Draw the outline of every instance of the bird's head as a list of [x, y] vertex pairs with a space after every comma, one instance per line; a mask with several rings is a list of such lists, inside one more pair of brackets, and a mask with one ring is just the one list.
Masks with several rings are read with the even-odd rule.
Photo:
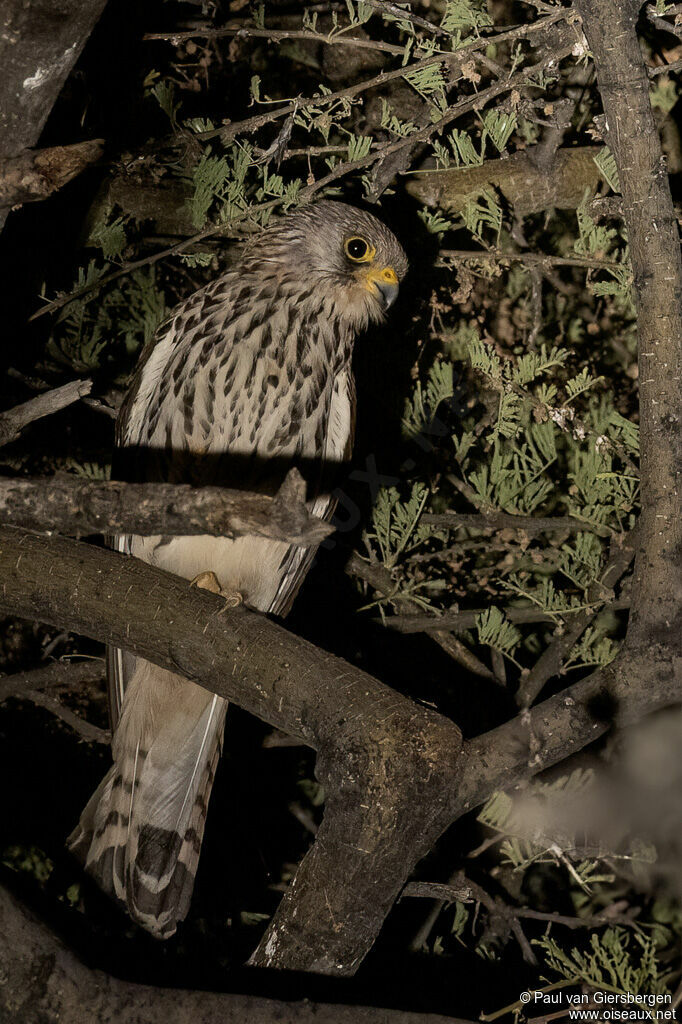
[[370, 213], [336, 201], [323, 200], [311, 205], [299, 208], [263, 234], [261, 242], [252, 248], [252, 255], [280, 268], [289, 280], [295, 279], [303, 292], [328, 298], [331, 313], [345, 320], [357, 331], [371, 322], [380, 322], [397, 296], [400, 283], [407, 271], [407, 258], [395, 236], [384, 224]]

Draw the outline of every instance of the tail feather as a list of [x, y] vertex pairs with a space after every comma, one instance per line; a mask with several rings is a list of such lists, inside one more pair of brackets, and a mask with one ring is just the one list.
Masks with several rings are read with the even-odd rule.
[[[204, 830], [207, 809], [221, 748], [226, 702], [195, 685], [145, 663], [144, 672], [133, 676], [114, 744], [115, 763], [90, 800], [67, 843], [104, 891], [124, 904], [131, 918], [160, 939], [171, 936], [189, 908]], [[172, 683], [164, 701], [159, 699], [159, 684], [169, 683], [168, 676]]]

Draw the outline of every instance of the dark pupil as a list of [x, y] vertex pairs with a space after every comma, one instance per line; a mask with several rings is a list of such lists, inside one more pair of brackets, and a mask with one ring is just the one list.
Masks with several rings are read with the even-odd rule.
[[348, 242], [348, 252], [352, 259], [359, 259], [366, 255], [367, 251], [367, 246], [365, 242], [359, 239], [354, 239]]

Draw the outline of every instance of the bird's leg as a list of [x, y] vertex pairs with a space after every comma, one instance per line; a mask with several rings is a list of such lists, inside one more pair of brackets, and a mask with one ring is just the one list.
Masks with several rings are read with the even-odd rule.
[[223, 589], [216, 575], [213, 571], [207, 570], [198, 574], [191, 580], [190, 585], [207, 590], [224, 598], [225, 602], [223, 611], [229, 608], [234, 608], [243, 603], [243, 595], [238, 591], [228, 591]]

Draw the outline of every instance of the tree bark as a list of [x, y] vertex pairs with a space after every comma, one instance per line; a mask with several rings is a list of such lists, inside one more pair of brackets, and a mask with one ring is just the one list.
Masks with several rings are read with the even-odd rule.
[[0, 207], [9, 208], [25, 203], [44, 199], [62, 187], [102, 156], [103, 140], [95, 140], [66, 146], [59, 146], [38, 150], [25, 150], [17, 156], [0, 161]]
[[17, 1024], [94, 1024], [154, 1024], [266, 1024], [276, 1021], [280, 1024], [467, 1024], [445, 1016], [369, 1007], [314, 1003], [308, 1000], [285, 1002], [237, 993], [218, 993], [157, 988], [123, 981], [101, 971], [88, 968], [10, 894], [0, 887], [0, 932], [3, 938], [0, 948], [0, 1019]]
[[117, 645], [199, 683], [318, 750], [317, 773], [328, 794], [324, 821], [251, 962], [259, 965], [341, 975], [352, 974], [370, 949], [388, 911], [414, 867], [452, 821], [502, 787], [507, 788], [578, 751], [612, 726], [682, 700], [680, 639], [657, 659], [626, 657], [491, 732], [467, 742], [460, 754], [461, 735], [455, 723], [419, 706], [352, 665], [322, 651], [263, 616], [243, 608], [226, 609], [222, 599], [137, 560], [71, 540], [0, 527], [0, 609]]
[[0, 413], [0, 447], [17, 440], [27, 426], [37, 420], [51, 415], [89, 395], [92, 388], [92, 382], [88, 380], [76, 380], [39, 395], [22, 404]]
[[205, 534], [230, 537], [254, 535], [306, 546], [318, 544], [335, 529], [330, 524], [310, 514], [305, 503], [306, 484], [296, 469], [290, 471], [275, 497], [264, 494], [217, 487], [194, 488], [190, 485], [160, 484], [130, 484], [117, 481], [89, 482], [66, 474], [44, 479], [0, 479], [0, 513], [4, 523], [20, 525], [39, 530], [48, 530], [79, 537], [97, 534], [132, 533], [140, 535], [188, 535]]
[[[73, 67], [105, 6], [105, 0], [3, 0], [0, 22], [0, 69], [0, 160], [11, 158], [36, 145], [44, 125], [68, 75]], [[9, 204], [3, 202], [0, 206], [0, 230], [4, 224]]]
[[576, 0], [594, 56], [623, 194], [639, 314], [643, 507], [633, 593], [634, 612], [623, 654], [616, 662], [491, 732], [463, 745], [457, 725], [415, 704], [354, 667], [319, 650], [270, 621], [244, 609], [225, 610], [220, 599], [145, 564], [61, 538], [39, 536], [7, 527], [0, 529], [0, 608], [121, 646], [200, 683], [318, 749], [318, 773], [329, 795], [323, 824], [252, 961], [256, 964], [337, 974], [353, 974], [372, 943], [392, 903], [415, 864], [454, 819], [500, 787], [506, 788], [575, 752], [612, 727], [682, 700], [682, 525], [679, 519], [682, 362], [682, 267], [670, 196], [648, 99], [648, 87], [635, 30], [636, 6], [616, 0]]
[[617, 163], [634, 278], [634, 292], [638, 318], [641, 455], [641, 539], [635, 565], [634, 596], [628, 635], [628, 646], [652, 653], [682, 634], [682, 518], [679, 513], [682, 476], [682, 265], [678, 230], [665, 164], [649, 98], [649, 82], [636, 30], [640, 4], [627, 0], [576, 0], [575, 6], [582, 18], [584, 31], [593, 56], [607, 124], [607, 140]]

